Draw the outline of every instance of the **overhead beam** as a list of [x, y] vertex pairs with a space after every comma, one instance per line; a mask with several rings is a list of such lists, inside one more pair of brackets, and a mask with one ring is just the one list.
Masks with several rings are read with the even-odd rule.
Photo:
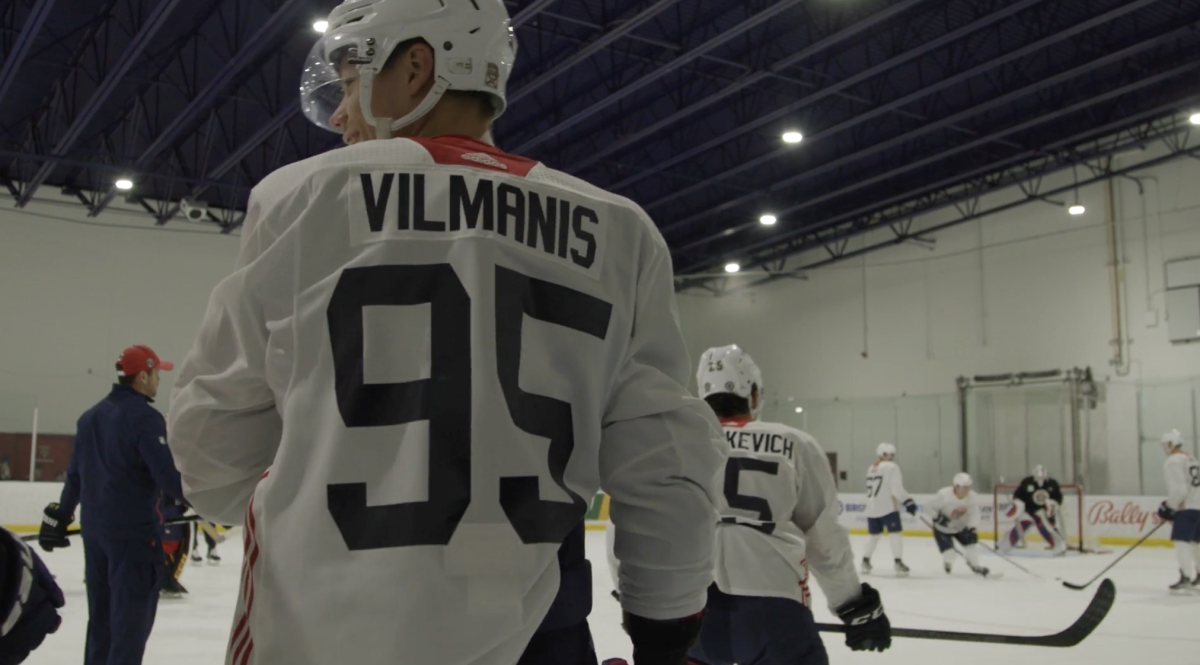
[[[802, 2], [804, 0], [781, 0], [775, 4], [671, 60], [645, 76], [641, 77], [615, 92], [597, 101], [526, 142], [513, 151], [517, 154], [526, 154], [529, 150], [641, 90], [651, 84], [694, 61], [712, 49], [748, 31], [765, 23]], [[907, 0], [907, 2], [918, 2], [923, 0]]]
[[[1095, 184], [1114, 178], [1124, 176], [1145, 169], [1161, 165], [1182, 157], [1200, 157], [1200, 146], [1188, 148], [1173, 148], [1168, 154], [1115, 170], [1107, 170], [1084, 180], [1057, 188], [1047, 193], [1047, 195], [1056, 195], [1068, 193], [1079, 187]], [[968, 222], [984, 218], [1014, 209], [1037, 201], [1038, 197], [1028, 197], [970, 214], [921, 230], [920, 235], [939, 232]], [[894, 246], [898, 240], [889, 240], [853, 250], [799, 267], [794, 270], [803, 271], [813, 270]], [[771, 275], [748, 285], [752, 287], [777, 279], [777, 275]], [[877, 229], [872, 227], [853, 234], [860, 235]], [[1061, 170], [1072, 166], [1068, 163]]]
[[531, 4], [518, 12], [512, 19], [513, 27], [520, 27], [526, 24], [547, 7], [557, 0], [535, 0]]
[[[236, 80], [239, 75], [277, 45], [294, 14], [308, 6], [307, 0], [288, 0], [262, 24], [254, 35], [245, 40], [241, 48], [207, 84], [188, 105], [156, 138], [142, 153], [134, 163], [134, 169], [141, 170], [148, 168], [161, 153], [175, 144], [181, 135], [194, 124], [196, 120], [216, 104], [219, 96]], [[88, 213], [93, 217], [101, 213], [117, 195], [115, 188], [109, 190]]]
[[[579, 173], [611, 155], [631, 146], [639, 145], [648, 138], [659, 136], [664, 129], [701, 110], [719, 102], [784, 69], [795, 65], [823, 52], [832, 46], [843, 42], [922, 1], [911, 0], [878, 13], [771, 65], [768, 69], [742, 79], [698, 101], [643, 129], [604, 147], [574, 165], [572, 171]], [[1045, 0], [1021, 0], [958, 29], [887, 60], [877, 65], [804, 97], [794, 103], [754, 120], [738, 134], [743, 134], [793, 114], [830, 96], [839, 95], [865, 80], [879, 75], [1026, 9]], [[645, 176], [640, 175], [620, 182], [613, 189], [618, 189]], [[674, 164], [655, 164], [656, 171], [668, 168]]]
[[21, 66], [24, 62], [42, 27], [54, 6], [56, 0], [36, 0], [14, 45], [0, 69], [0, 106], [4, 102], [9, 88]]
[[602, 34], [587, 46], [542, 74], [509, 96], [509, 105], [514, 104], [565, 72], [607, 47], [650, 20], [659, 13], [679, 0], [659, 0], [653, 4], [612, 30]]
[[[182, 0], [163, 0], [156, 5], [134, 38], [126, 48], [116, 65], [112, 67], [81, 110], [76, 114], [71, 124], [56, 144], [52, 152], [53, 157], [62, 157], [68, 153], [99, 111], [146, 49], [153, 41], [154, 37]], [[53, 159], [45, 162], [28, 182], [18, 203], [18, 207], [26, 206], [57, 165]]]
[[[870, 110], [838, 125], [838, 129], [850, 128], [886, 114], [899, 111], [905, 105], [947, 89], [964, 81], [1049, 47], [1141, 8], [1153, 4], [1160, 0], [1135, 0], [1096, 17], [1054, 33], [1040, 40], [971, 68], [956, 75], [942, 79], [902, 97]], [[725, 133], [656, 165], [656, 170], [660, 171], [688, 161], [727, 142], [789, 115], [808, 105], [806, 97], [764, 117]], [[785, 146], [737, 166], [739, 172], [793, 152]], [[645, 174], [636, 174], [617, 183], [609, 189], [618, 191], [645, 177]], [[807, 146], [833, 132], [832, 128], [805, 137]], [[674, 194], [649, 203], [645, 206], [648, 210], [674, 199]], [[726, 178], [735, 174], [724, 171], [719, 177]], [[708, 179], [704, 183], [708, 187]]]
[[[900, 135], [771, 184], [766, 191], [774, 192], [790, 188], [826, 172], [908, 142], [994, 108], [1042, 91], [1051, 86], [1066, 82], [1099, 67], [1121, 61], [1172, 38], [1192, 31], [1189, 25], [1159, 37], [1109, 54], [1052, 77], [1037, 82]], [[1200, 60], [1194, 60], [1164, 72], [1142, 78], [1121, 87], [987, 135], [949, 149], [920, 161], [911, 162], [890, 171], [862, 181], [856, 181], [837, 191], [839, 196], [887, 177], [975, 148], [1063, 116], [1083, 110], [1100, 102], [1116, 98], [1200, 67]], [[667, 226], [663, 233], [682, 228], [712, 214], [717, 214], [762, 196], [760, 191], [708, 209]], [[790, 207], [776, 215], [784, 216], [815, 204], [815, 199]], [[689, 243], [689, 247], [728, 233], [728, 228], [720, 234], [712, 234], [700, 241]], [[734, 232], [749, 228], [758, 222], [748, 222], [731, 228]], [[829, 191], [818, 198], [823, 201], [836, 195]]]
[[[856, 219], [863, 219], [891, 206], [901, 206], [906, 201], [919, 200], [963, 183], [987, 177], [991, 173], [1020, 168], [1041, 156], [1057, 154], [1065, 151], [1078, 152], [1079, 143], [1102, 141], [1105, 137], [1132, 131], [1130, 123], [1146, 125], [1171, 114], [1182, 105], [1195, 102], [1200, 96], [1195, 95], [1185, 100], [1174, 101], [1097, 128], [1089, 128], [1077, 134], [1047, 145], [1044, 150], [1027, 152], [1010, 157], [999, 164], [991, 164], [966, 173], [959, 173], [923, 188], [924, 193], [908, 193], [870, 204], [762, 241], [738, 248], [737, 253], [744, 255], [766, 250], [775, 245], [784, 245], [813, 236], [824, 230], [848, 224], [853, 226]], [[917, 210], [907, 209], [899, 216], [910, 217], [927, 215], [962, 201], [961, 197], [944, 201], [938, 205]], [[693, 264], [689, 269], [701, 270], [721, 262], [716, 257]], [[1025, 195], [1032, 200], [1039, 200], [1056, 193], [1039, 191]], [[1187, 134], [1188, 126], [1178, 121], [1170, 134]], [[1109, 150], [1107, 154], [1128, 150], [1130, 145], [1139, 141], [1129, 141]], [[675, 250], [681, 252], [698, 249], [701, 243], [693, 243]], [[930, 234], [930, 229], [920, 229], [916, 235]], [[1054, 171], [1046, 171], [1038, 174], [1040, 178]], [[973, 196], [981, 196], [987, 192], [976, 192]], [[834, 238], [826, 238], [824, 242], [833, 242]], [[1057, 170], [1068, 168], [1072, 165], [1067, 164]], [[1087, 154], [1086, 158], [1093, 158], [1097, 155]], [[709, 240], [717, 239], [717, 235], [712, 235]], [[1076, 106], [1082, 107], [1093, 100]], [[843, 236], [839, 235], [835, 240], [841, 240]], [[858, 233], [852, 233], [847, 237], [852, 237]]]
[[[281, 110], [249, 138], [241, 143], [240, 147], [207, 174], [204, 179], [207, 183], [195, 187], [190, 194], [193, 198], [201, 196], [212, 184], [216, 183], [251, 153], [267, 141], [271, 136], [279, 131], [293, 118], [300, 114], [300, 107], [298, 101]], [[176, 204], [157, 220], [160, 225], [165, 224], [180, 212], [180, 205]]]

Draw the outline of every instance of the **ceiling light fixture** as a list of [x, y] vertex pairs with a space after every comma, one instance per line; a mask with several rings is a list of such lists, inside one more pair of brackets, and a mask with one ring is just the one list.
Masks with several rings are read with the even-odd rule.
[[324, 20], [320, 20], [313, 23], [313, 30], [319, 33], [324, 33], [328, 30], [329, 26], [328, 21]]
[[1200, 125], [1200, 113], [1196, 113], [1191, 115], [1189, 119], [1192, 125]]
[[760, 217], [760, 223], [765, 226], [770, 226], [776, 224], [778, 220], [776, 216], [771, 214], [765, 214]]
[[803, 134], [797, 131], [789, 131], [782, 134], [782, 139], [785, 143], [794, 144], [800, 143], [803, 139]]
[[735, 262], [731, 262], [725, 265], [725, 272], [730, 273], [730, 274], [739, 272], [741, 268], [739, 264]]
[[1087, 208], [1080, 204], [1076, 204], [1069, 207], [1068, 211], [1070, 215], [1075, 216], [1081, 215], [1085, 213]]
[[127, 191], [131, 190], [134, 186], [133, 181], [127, 178], [120, 178], [115, 181], [115, 186], [118, 190]]

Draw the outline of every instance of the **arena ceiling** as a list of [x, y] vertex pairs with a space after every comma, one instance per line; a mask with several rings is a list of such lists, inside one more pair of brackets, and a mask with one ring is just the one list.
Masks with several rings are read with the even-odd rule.
[[[1082, 184], [1120, 174], [1110, 157], [1153, 144], [1165, 146], [1151, 162], [1200, 153], [1200, 130], [1188, 122], [1200, 103], [1200, 0], [517, 0], [508, 2], [517, 27], [521, 55], [510, 87], [511, 111], [497, 122], [496, 143], [630, 197], [648, 209], [672, 248], [681, 287], [704, 286], [730, 260], [778, 277], [915, 238], [912, 218], [940, 208], [955, 211], [944, 227], [995, 211], [979, 205], [983, 194], [1019, 183], [1029, 202], [1063, 194], [1041, 188], [1042, 176], [1066, 169]], [[297, 90], [301, 66], [316, 36], [311, 25], [337, 2], [322, 0], [9, 0], [0, 12], [0, 183], [21, 207], [49, 187], [73, 196], [96, 217], [118, 199], [142, 207], [150, 224], [177, 221], [185, 196], [227, 233], [239, 227], [250, 187], [278, 166], [340, 146], [339, 138], [310, 125], [299, 113]], [[865, 246], [850, 239], [883, 226], [893, 230], [886, 242]], [[821, 248], [825, 258], [799, 267], [788, 259]], [[120, 176], [135, 181], [129, 193], [114, 188]], [[781, 140], [788, 130], [804, 135], [798, 144]], [[778, 218], [773, 226], [759, 223], [765, 213]]]

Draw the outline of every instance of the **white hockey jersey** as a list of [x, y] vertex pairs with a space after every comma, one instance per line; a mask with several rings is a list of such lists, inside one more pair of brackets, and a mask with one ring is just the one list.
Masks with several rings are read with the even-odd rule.
[[265, 179], [252, 193], [236, 271], [215, 288], [194, 348], [183, 364], [171, 399], [170, 444], [189, 499], [200, 514], [219, 523], [246, 524], [246, 568], [227, 663], [281, 665], [514, 665], [555, 599], [561, 581], [555, 554], [602, 483], [611, 497], [626, 610], [653, 619], [679, 618], [701, 610], [711, 581], [717, 475], [724, 463], [720, 426], [709, 407], [686, 391], [691, 367], [678, 322], [669, 249], [649, 218], [635, 204], [556, 171], [465, 137], [365, 142], [288, 166]]
[[878, 518], [883, 517], [899, 510], [904, 501], [910, 498], [903, 485], [902, 475], [899, 466], [893, 461], [877, 461], [868, 470], [866, 477], [866, 489], [867, 501], [865, 516], [869, 518]]
[[837, 521], [840, 507], [835, 484], [825, 453], [811, 436], [782, 424], [743, 420], [722, 421], [730, 455], [724, 470], [724, 494], [718, 499], [721, 522], [717, 528], [715, 559], [715, 582], [722, 591], [734, 595], [791, 598], [808, 604], [808, 569], [812, 570], [832, 610], [861, 596], [861, 585], [856, 571], [848, 533]]
[[1200, 510], [1200, 463], [1190, 454], [1182, 452], [1168, 455], [1164, 463], [1164, 468], [1168, 490], [1167, 505], [1176, 510]]
[[923, 507], [925, 512], [934, 522], [939, 517], [944, 515], [950, 520], [947, 527], [938, 527], [939, 530], [948, 533], [956, 533], [968, 528], [977, 529], [979, 524], [980, 512], [978, 495], [972, 490], [968, 492], [967, 496], [960, 499], [955, 495], [953, 487], [945, 487], [938, 491], [934, 498]]

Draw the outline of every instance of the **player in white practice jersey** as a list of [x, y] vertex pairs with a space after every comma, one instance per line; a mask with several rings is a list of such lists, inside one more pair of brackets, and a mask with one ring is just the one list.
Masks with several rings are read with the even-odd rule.
[[984, 577], [1000, 577], [981, 565], [979, 559], [977, 530], [980, 514], [978, 495], [972, 490], [973, 481], [968, 473], [959, 473], [954, 476], [952, 486], [941, 489], [925, 507], [925, 511], [932, 519], [933, 534], [944, 561], [944, 568], [947, 574], [951, 573], [956, 554], [954, 540], [960, 544], [970, 570]]
[[918, 508], [915, 502], [904, 489], [902, 476], [899, 466], [895, 463], [896, 449], [894, 445], [884, 442], [877, 447], [877, 460], [868, 470], [866, 477], [867, 504], [865, 513], [868, 521], [869, 540], [862, 561], [862, 574], [872, 573], [871, 559], [885, 529], [888, 533], [897, 576], [905, 577], [911, 571], [903, 561], [903, 527], [899, 511], [902, 506], [911, 515], [917, 515]]
[[813, 437], [784, 425], [758, 420], [762, 405], [762, 375], [751, 357], [736, 345], [707, 350], [700, 360], [697, 378], [700, 394], [721, 418], [729, 458], [724, 470], [724, 491], [718, 502], [720, 517], [716, 535], [715, 576], [700, 640], [688, 656], [700, 665], [731, 665], [735, 663], [821, 665], [829, 662], [809, 608], [808, 571], [811, 567], [832, 611], [847, 623], [847, 645], [854, 650], [886, 650], [890, 645], [890, 627], [876, 590], [859, 582], [847, 531], [838, 524], [839, 502], [827, 457]]
[[1159, 517], [1173, 522], [1171, 535], [1180, 570], [1180, 580], [1169, 587], [1174, 590], [1189, 588], [1200, 588], [1200, 463], [1190, 454], [1183, 450], [1183, 438], [1179, 430], [1171, 430], [1162, 436], [1162, 445], [1167, 456], [1164, 465], [1168, 494], [1158, 511]]
[[349, 146], [281, 169], [256, 186], [251, 197], [235, 272], [217, 286], [171, 399], [170, 442], [190, 502], [207, 520], [245, 525], [246, 565], [226, 662], [246, 664], [485, 665], [596, 663], [586, 619], [591, 607], [591, 571], [583, 553], [585, 508], [601, 484], [611, 496], [627, 626], [639, 664], [678, 665], [697, 635], [711, 580], [717, 474], [724, 464], [719, 425], [708, 406], [685, 390], [690, 367], [677, 317], [670, 252], [651, 219], [634, 203], [482, 141], [505, 104], [505, 87], [517, 51], [509, 16], [501, 0], [355, 0], [336, 7], [305, 71], [302, 106], [308, 118], [342, 133]]

